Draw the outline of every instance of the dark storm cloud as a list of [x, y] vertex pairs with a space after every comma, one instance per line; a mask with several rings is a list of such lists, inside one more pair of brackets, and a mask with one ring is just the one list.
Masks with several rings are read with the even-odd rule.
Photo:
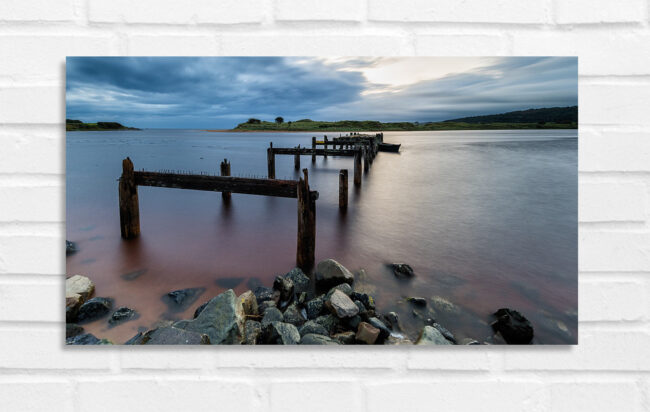
[[472, 115], [486, 114], [537, 107], [577, 105], [577, 58], [499, 58], [477, 69], [399, 87], [369, 83], [362, 73], [363, 68], [374, 68], [399, 58], [362, 58], [327, 61], [310, 58], [253, 57], [203, 58], [88, 58], [80, 57], [67, 59], [67, 117], [88, 121], [107, 120], [143, 127], [186, 127], [195, 128], [218, 127], [228, 128], [252, 116], [269, 120], [280, 114], [287, 119], [312, 118], [324, 120], [367, 119], [390, 121], [433, 121]]

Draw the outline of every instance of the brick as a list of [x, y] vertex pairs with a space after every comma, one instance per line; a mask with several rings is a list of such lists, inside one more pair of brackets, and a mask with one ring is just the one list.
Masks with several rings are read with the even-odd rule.
[[219, 49], [219, 45], [215, 36], [211, 35], [197, 35], [193, 36], [181, 35], [130, 35], [127, 40], [128, 53], [132, 55], [177, 56], [202, 56], [218, 54]]
[[644, 83], [638, 83], [602, 84], [593, 83], [589, 84], [580, 84], [579, 88], [580, 104], [580, 124], [638, 125], [650, 126], [650, 118], [647, 114], [647, 103], [650, 92], [650, 84]]
[[640, 355], [646, 353], [650, 340], [650, 334], [644, 332], [613, 329], [607, 329], [593, 325], [588, 328], [584, 324], [580, 324], [579, 344], [571, 347], [555, 347], [533, 348], [539, 350], [523, 347], [510, 347], [504, 357], [506, 370], [534, 371], [539, 370], [588, 371], [650, 371], [650, 357]]
[[418, 412], [427, 412], [433, 410], [467, 411], [482, 410], [498, 410], [503, 412], [529, 410], [538, 410], [546, 399], [543, 384], [536, 382], [519, 382], [515, 380], [482, 382], [464, 382], [458, 379], [443, 381], [426, 382], [423, 378], [413, 382], [403, 382], [399, 381], [367, 386], [367, 410], [401, 410], [407, 403], [409, 411]]
[[650, 131], [622, 131], [580, 130], [579, 147], [579, 170], [594, 172], [599, 171], [606, 172], [610, 171], [631, 172], [645, 172], [650, 171]]
[[224, 34], [221, 38], [221, 54], [226, 55], [308, 55], [331, 56], [371, 56], [412, 55], [412, 47], [407, 38], [397, 36], [385, 35], [288, 35]]
[[[7, 222], [13, 221], [50, 222], [63, 222], [65, 219], [65, 212], [63, 208], [64, 202], [64, 188], [60, 186], [48, 187], [0, 187], [0, 221]], [[45, 204], [49, 206], [44, 207]]]
[[548, 21], [548, 2], [543, 0], [538, 1], [532, 0], [499, 0], [488, 2], [480, 0], [469, 0], [461, 2], [451, 2], [444, 0], [369, 0], [368, 7], [369, 20], [405, 22], [451, 22], [484, 23], [544, 23]]
[[[134, 406], [139, 405], [144, 408], [163, 412], [168, 411], [207, 410], [256, 410], [260, 407], [258, 398], [252, 386], [244, 382], [223, 381], [201, 378], [197, 376], [185, 380], [148, 378], [140, 379], [125, 379], [91, 382], [80, 381], [77, 385], [77, 391], [76, 402], [80, 410], [92, 410], [98, 412], [106, 411], [111, 412], [123, 410], [131, 410]], [[129, 394], [122, 397], [118, 394]]]
[[62, 124], [43, 127], [21, 127], [11, 129], [7, 127], [0, 128], [0, 140], [4, 143], [0, 151], [0, 173], [27, 173], [34, 174], [43, 173], [47, 174], [56, 173], [63, 173], [65, 161], [64, 126]]
[[65, 107], [63, 95], [64, 91], [63, 87], [45, 86], [29, 87], [0, 88], [0, 123], [63, 123]]
[[302, 382], [275, 383], [270, 386], [270, 393], [271, 411], [286, 412], [305, 412], [305, 406], [303, 402], [287, 402], [287, 395], [293, 393], [299, 393], [301, 399], [308, 399], [310, 404], [317, 405], [319, 410], [344, 410], [355, 411], [362, 410], [361, 394], [361, 389], [357, 382]]
[[417, 35], [415, 39], [415, 46], [416, 54], [424, 56], [430, 55], [445, 56], [458, 56], [503, 55], [508, 53], [508, 40], [505, 36], [497, 35], [445, 35], [432, 34], [434, 35]]
[[585, 183], [582, 180], [579, 185], [579, 222], [613, 222], [617, 221], [626, 222], [644, 222], [646, 219], [646, 185], [636, 182], [626, 182], [616, 181], [597, 183]]
[[560, 24], [604, 23], [642, 22], [647, 18], [644, 0], [622, 0], [618, 2], [611, 2], [607, 0], [590, 0], [574, 1], [554, 0], [555, 21]]
[[625, 281], [585, 281], [581, 279], [579, 285], [579, 321], [634, 321], [647, 318], [648, 310], [646, 302], [647, 298], [645, 285], [641, 282]]
[[128, 0], [115, 0], [108, 3], [102, 0], [89, 0], [89, 18], [91, 22], [128, 23], [177, 24], [207, 23], [226, 24], [259, 23], [265, 16], [265, 8], [262, 0], [221, 0], [217, 8], [211, 0], [194, 0], [190, 5], [172, 0], [142, 0], [134, 3]]
[[163, 347], [120, 347], [120, 364], [123, 369], [136, 369], [171, 370], [204, 369], [212, 367], [215, 362], [215, 355], [209, 351], [206, 352], [205, 348], [197, 346], [195, 347], [184, 347], [182, 351], [176, 350], [170, 351]]
[[24, 412], [37, 411], [53, 410], [54, 406], [57, 411], [66, 412], [70, 412], [74, 411], [72, 399], [73, 392], [71, 383], [61, 382], [42, 382], [31, 379], [20, 382], [0, 382], [0, 399], [2, 399], [2, 409], [8, 411], [20, 411]]
[[579, 270], [584, 271], [650, 271], [650, 233], [592, 231], [580, 230], [579, 237]]
[[60, 2], [54, 2], [46, 0], [4, 0], [0, 2], [0, 21], [67, 21], [75, 19], [74, 7], [72, 1]]
[[[0, 321], [8, 320], [15, 321], [64, 322], [63, 297], [63, 277], [61, 277], [61, 282], [49, 282], [45, 284], [6, 284], [0, 283]], [[52, 308], [49, 310], [44, 310], [44, 308]], [[56, 308], [60, 308], [60, 310], [52, 310]]]
[[[64, 324], [60, 323], [46, 329], [32, 329], [13, 327], [0, 329], [0, 369], [39, 369], [43, 370], [58, 369], [73, 369], [89, 370], [106, 369], [110, 368], [111, 348], [107, 346], [96, 347], [66, 346], [65, 341]], [[57, 310], [50, 307], [41, 306], [41, 310]]]
[[2, 236], [0, 239], [0, 273], [27, 274], [52, 274], [59, 275], [65, 273], [64, 250], [64, 239], [59, 237], [21, 236]]
[[0, 39], [0, 48], [3, 54], [8, 54], [13, 57], [0, 65], [0, 76], [11, 76], [15, 79], [32, 81], [36, 80], [40, 82], [53, 80], [63, 83], [65, 79], [65, 68], [66, 56], [90, 55], [94, 56], [117, 54], [116, 40], [111, 36], [65, 35], [2, 35]]
[[[650, 40], [650, 35], [645, 32], [624, 30], [603, 29], [601, 30], [546, 31], [532, 31], [526, 30], [511, 32], [513, 45], [512, 51], [514, 55], [528, 55], [532, 56], [547, 55], [558, 55], [579, 56], [579, 75], [645, 75], [650, 74], [650, 48], [646, 47]], [[563, 2], [567, 4], [572, 2]]]
[[360, 21], [364, 19], [365, 5], [364, 1], [354, 0], [333, 0], [325, 2], [318, 0], [303, 0], [299, 8], [294, 0], [275, 0], [275, 17], [276, 21], [319, 21], [323, 20], [342, 21]]
[[565, 411], [569, 412], [578, 411], [596, 410], [604, 411], [623, 410], [632, 412], [644, 410], [639, 390], [634, 382], [576, 382], [556, 383], [549, 386], [549, 396], [550, 400], [549, 409], [555, 412], [560, 412]]

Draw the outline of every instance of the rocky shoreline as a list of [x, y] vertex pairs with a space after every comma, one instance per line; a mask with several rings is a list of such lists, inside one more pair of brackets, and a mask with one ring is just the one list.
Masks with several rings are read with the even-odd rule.
[[[354, 274], [334, 260], [328, 259], [318, 263], [311, 279], [298, 268], [275, 278], [272, 287], [261, 286], [237, 296], [231, 288], [198, 306], [192, 319], [162, 322], [154, 328], [137, 334], [123, 344], [132, 345], [238, 344], [323, 345], [373, 344], [394, 345], [479, 345], [488, 343], [466, 338], [459, 342], [449, 330], [430, 317], [419, 315], [418, 309], [427, 308], [428, 300], [420, 297], [407, 297], [407, 303], [413, 306], [413, 315], [421, 318], [423, 326], [416, 341], [412, 341], [403, 334], [399, 317], [395, 312], [378, 313], [373, 295], [355, 289]], [[66, 343], [72, 345], [97, 345], [114, 343], [85, 332], [80, 324], [108, 316], [109, 327], [139, 318], [137, 311], [127, 307], [113, 308], [113, 300], [105, 297], [91, 297], [94, 292], [94, 283], [86, 276], [76, 275], [66, 279]], [[495, 334], [503, 343], [528, 344], [533, 340], [533, 326], [518, 311], [502, 308], [495, 313], [496, 320], [491, 324]], [[199, 294], [196, 288], [170, 292], [164, 299], [184, 310], [194, 303]], [[396, 277], [407, 278], [415, 276], [411, 267], [402, 263], [390, 264]]]

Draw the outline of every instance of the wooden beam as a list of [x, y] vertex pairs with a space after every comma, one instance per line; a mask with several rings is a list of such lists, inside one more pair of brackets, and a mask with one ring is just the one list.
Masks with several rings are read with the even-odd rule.
[[314, 265], [315, 255], [316, 215], [316, 211], [315, 202], [318, 197], [318, 192], [314, 192], [310, 191], [308, 179], [308, 170], [303, 168], [304, 177], [298, 183], [298, 225], [296, 265], [306, 273], [310, 272]]
[[347, 209], [348, 201], [348, 169], [341, 169], [339, 175], [339, 209], [343, 210]]
[[262, 179], [235, 177], [210, 176], [206, 175], [186, 175], [170, 173], [140, 171], [134, 173], [135, 181], [135, 185], [158, 187], [225, 192], [282, 197], [297, 198], [297, 181], [289, 180]]
[[355, 151], [354, 164], [354, 185], [358, 187], [359, 186], [361, 185], [361, 162], [362, 158], [361, 153], [361, 146], [357, 147]]
[[[294, 166], [295, 170], [300, 170], [300, 154], [298, 151], [295, 155], [294, 153]], [[300, 145], [299, 144], [297, 148], [300, 149]]]
[[123, 169], [122, 174], [119, 180], [119, 198], [120, 218], [121, 236], [126, 239], [130, 239], [139, 236], [140, 232], [139, 213], [139, 206], [137, 184], [135, 177], [133, 164], [128, 156], [122, 163]]
[[327, 155], [336, 156], [355, 156], [355, 149], [322, 149], [300, 148], [270, 148], [267, 150], [271, 150], [274, 155], [295, 155], [296, 153], [300, 153], [300, 155], [313, 155], [323, 156]]
[[[315, 152], [316, 149], [316, 136], [312, 137], [312, 148]], [[315, 163], [316, 161], [316, 155], [314, 151], [312, 154], [312, 160], [311, 158], [312, 163]]]
[[[222, 176], [226, 177], [231, 175], [231, 171], [230, 164], [227, 159], [223, 159], [225, 160], [220, 164], [220, 170], [221, 176]], [[222, 194], [222, 198], [224, 202], [229, 202], [231, 199], [231, 192], [227, 191], [223, 191]]]
[[275, 163], [274, 150], [271, 141], [270, 146], [267, 150], [267, 163], [268, 175], [268, 179], [275, 179]]

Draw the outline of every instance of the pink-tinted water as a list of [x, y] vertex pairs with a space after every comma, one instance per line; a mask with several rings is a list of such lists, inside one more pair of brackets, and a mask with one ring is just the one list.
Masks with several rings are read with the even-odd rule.
[[[456, 131], [385, 133], [385, 141], [402, 143], [400, 154], [380, 153], [358, 191], [350, 184], [350, 205], [346, 215], [338, 213], [338, 169], [348, 168], [352, 177], [352, 158], [339, 157], [320, 158], [312, 165], [309, 155], [302, 157], [302, 167], [309, 168], [311, 188], [321, 193], [317, 203], [317, 259], [334, 258], [353, 271], [364, 268], [369, 276], [364, 286], [372, 289], [381, 311], [397, 310], [407, 335], [413, 336], [420, 326], [403, 300], [406, 296], [440, 297], [459, 307], [449, 312], [438, 311], [438, 320], [458, 337], [484, 339], [490, 335], [490, 313], [503, 306], [518, 309], [534, 323], [537, 343], [577, 343], [577, 131]], [[220, 160], [229, 158], [233, 175], [266, 175], [266, 148], [271, 140], [276, 147], [310, 146], [312, 133], [214, 133], [191, 130], [147, 130], [112, 132], [71, 132], [67, 134], [67, 239], [77, 243], [79, 252], [67, 258], [67, 274], [87, 274], [96, 284], [96, 295], [115, 298], [115, 306], [127, 306], [140, 312], [140, 318], [109, 329], [106, 318], [84, 325], [87, 331], [121, 344], [140, 330], [168, 318], [190, 318], [198, 305], [230, 287], [239, 293], [260, 284], [270, 286], [275, 275], [288, 272], [294, 265], [296, 249], [296, 200], [234, 194], [230, 208], [225, 208], [219, 193], [144, 187], [139, 188], [141, 237], [127, 242], [120, 238], [117, 187], [123, 157], [130, 156], [136, 169], [155, 170], [166, 169], [218, 173]], [[161, 297], [172, 290], [201, 286], [207, 290], [183, 313], [170, 313]], [[417, 275], [411, 282], [397, 281], [384, 265], [392, 260], [411, 264]], [[277, 178], [297, 178], [292, 156], [276, 157]]]

